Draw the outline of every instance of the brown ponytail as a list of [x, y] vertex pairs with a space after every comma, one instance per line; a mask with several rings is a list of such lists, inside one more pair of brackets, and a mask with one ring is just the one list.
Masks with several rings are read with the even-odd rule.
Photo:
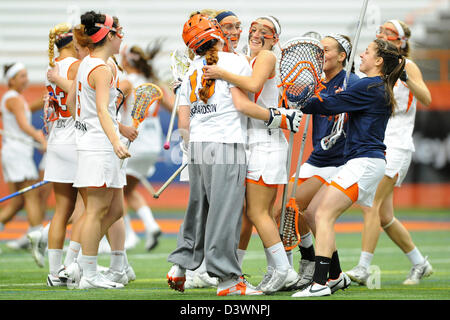
[[[202, 80], [202, 84], [203, 86], [199, 91], [199, 96], [202, 101], [206, 103], [207, 103], [208, 99], [211, 97], [215, 90], [211, 87], [215, 84], [215, 79], [209, 79], [207, 80]], [[209, 65], [216, 65], [219, 59], [218, 55], [218, 51], [214, 46], [207, 51], [205, 57], [208, 66]]]

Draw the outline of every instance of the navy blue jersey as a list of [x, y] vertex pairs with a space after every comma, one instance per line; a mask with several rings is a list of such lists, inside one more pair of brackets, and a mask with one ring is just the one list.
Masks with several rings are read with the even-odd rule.
[[387, 148], [383, 142], [387, 123], [391, 114], [391, 109], [386, 99], [384, 83], [380, 76], [363, 78], [356, 81], [349, 88], [337, 94], [329, 95], [322, 95], [323, 103], [317, 98], [312, 98], [301, 111], [305, 113], [329, 115], [339, 114], [344, 112], [348, 113], [348, 121], [346, 131], [346, 137], [344, 151], [345, 162], [351, 159], [360, 157], [379, 158], [385, 159], [384, 151]]
[[[345, 164], [345, 160], [343, 155], [345, 143], [345, 137], [343, 133], [333, 146], [327, 150], [323, 150], [321, 146], [321, 139], [330, 134], [335, 120], [335, 116], [313, 114], [313, 125], [312, 136], [313, 150], [307, 161], [310, 164], [317, 167], [338, 166]], [[345, 70], [342, 70], [331, 79], [331, 80], [324, 84], [326, 88], [321, 93], [321, 94], [333, 95], [338, 88], [342, 88], [346, 74]], [[353, 73], [350, 73], [347, 88], [351, 86], [359, 77]]]

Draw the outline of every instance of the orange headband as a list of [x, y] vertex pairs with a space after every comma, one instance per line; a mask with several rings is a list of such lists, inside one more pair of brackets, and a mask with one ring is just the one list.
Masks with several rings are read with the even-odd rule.
[[90, 36], [91, 39], [93, 43], [96, 43], [102, 40], [112, 28], [113, 23], [113, 19], [110, 15], [106, 14], [105, 15], [105, 20], [104, 24], [96, 23], [95, 24], [96, 27], [100, 27], [100, 30], [99, 30], [94, 34]]

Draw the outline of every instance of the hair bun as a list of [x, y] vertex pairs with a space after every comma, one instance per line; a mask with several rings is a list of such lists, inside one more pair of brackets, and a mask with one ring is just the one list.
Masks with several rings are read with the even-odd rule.
[[96, 14], [94, 11], [90, 11], [85, 13], [80, 17], [81, 23], [82, 24], [84, 25], [86, 30], [88, 30], [96, 26], [95, 25]]

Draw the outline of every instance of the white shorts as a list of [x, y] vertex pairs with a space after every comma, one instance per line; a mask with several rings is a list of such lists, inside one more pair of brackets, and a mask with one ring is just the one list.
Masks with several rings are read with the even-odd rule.
[[15, 183], [30, 180], [37, 180], [39, 176], [35, 163], [33, 159], [33, 155], [26, 155], [15, 154], [7, 152], [2, 152], [2, 168], [3, 178], [5, 182], [11, 182]]
[[287, 176], [288, 174], [286, 169], [287, 161], [288, 146], [287, 143], [259, 143], [250, 145], [250, 152], [246, 179], [258, 181], [262, 178], [263, 182], [270, 185], [285, 184], [287, 183]]
[[[321, 179], [329, 184], [330, 182], [331, 184], [331, 178], [339, 171], [342, 166], [338, 167], [331, 166], [327, 167], [316, 167], [306, 162], [301, 165], [299, 174], [299, 178], [303, 180], [305, 180], [314, 176], [319, 176], [317, 177], [323, 178]], [[291, 179], [295, 178], [295, 173], [294, 173]]]
[[45, 160], [45, 165], [44, 180], [61, 183], [74, 183], [77, 170], [77, 160], [78, 156], [75, 144], [68, 144], [66, 145], [58, 144], [56, 145], [48, 145]]
[[386, 164], [385, 175], [393, 179], [398, 173], [398, 178], [395, 185], [396, 187], [400, 187], [403, 181], [406, 176], [411, 162], [412, 156], [412, 151], [393, 148], [386, 149]]
[[126, 174], [135, 177], [139, 179], [141, 178], [145, 178], [149, 177], [153, 175], [155, 171], [155, 165], [158, 159], [159, 153], [155, 153], [151, 154], [147, 154], [143, 155], [136, 154], [132, 154], [131, 157], [125, 160], [124, 167], [126, 167]]
[[360, 204], [361, 205], [371, 207], [373, 202], [378, 185], [384, 175], [385, 171], [386, 163], [384, 159], [374, 158], [357, 158], [349, 160], [333, 177], [330, 185], [333, 185], [345, 193], [352, 201]]
[[126, 183], [125, 167], [123, 166], [120, 170], [120, 160], [113, 151], [82, 151], [78, 150], [78, 162], [76, 174], [73, 186], [78, 188], [85, 187], [101, 187], [105, 186], [108, 188], [122, 188]]

